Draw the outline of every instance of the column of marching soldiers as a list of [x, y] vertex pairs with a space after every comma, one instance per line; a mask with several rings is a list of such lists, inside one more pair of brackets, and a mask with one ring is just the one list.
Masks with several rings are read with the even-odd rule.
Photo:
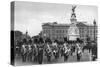
[[63, 40], [65, 41], [61, 43], [56, 40], [52, 42], [50, 39], [43, 40], [43, 38], [39, 37], [41, 38], [39, 38], [32, 40], [31, 39], [27, 41], [26, 39], [23, 39], [21, 43], [18, 45], [22, 44], [21, 45], [18, 49], [16, 46], [16, 51], [15, 49], [16, 53], [17, 53], [21, 56], [22, 60], [22, 62], [28, 62], [26, 61], [31, 62], [35, 62], [41, 64], [43, 63], [43, 56], [45, 55], [47, 59], [47, 62], [52, 62], [51, 57], [52, 59], [52, 55], [55, 59], [55, 60], [60, 58], [58, 57], [64, 57], [64, 61], [67, 61], [70, 55], [71, 56], [76, 55], [77, 57], [77, 59], [76, 57], [77, 61], [81, 61], [80, 60], [82, 56], [82, 53], [83, 55], [85, 49], [88, 50], [90, 51], [88, 52], [92, 52], [91, 54], [92, 60], [95, 60], [97, 57], [97, 48], [94, 47], [96, 46], [89, 47], [91, 46], [87, 46], [90, 44], [88, 43], [87, 43], [88, 45], [83, 45], [85, 44], [81, 41], [76, 40], [78, 41], [71, 41]]

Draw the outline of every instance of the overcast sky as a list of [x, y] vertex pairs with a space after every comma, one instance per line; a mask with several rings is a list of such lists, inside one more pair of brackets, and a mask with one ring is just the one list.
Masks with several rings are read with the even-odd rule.
[[[56, 21], [58, 23], [69, 23], [67, 24], [71, 23], [70, 20], [72, 5], [66, 4], [62, 4], [48, 3], [44, 3], [28, 2], [21, 2], [17, 1], [16, 3], [15, 1], [15, 16], [14, 14], [15, 20], [15, 30], [19, 30], [23, 32], [24, 33], [25, 33], [27, 29], [30, 36], [32, 36], [37, 35], [42, 29], [41, 24], [42, 26], [42, 23], [50, 22], [54, 22]], [[93, 24], [93, 22], [94, 18], [97, 22], [98, 19], [97, 8], [96, 6], [87, 6], [77, 5], [76, 9], [75, 10], [76, 16], [78, 21], [86, 21], [88, 25], [89, 24]]]

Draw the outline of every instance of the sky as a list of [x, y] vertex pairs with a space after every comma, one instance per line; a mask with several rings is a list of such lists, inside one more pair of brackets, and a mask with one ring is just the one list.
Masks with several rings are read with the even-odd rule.
[[[14, 19], [15, 19], [14, 21], [15, 25], [14, 26], [14, 30], [18, 30], [24, 33], [25, 33], [27, 29], [29, 35], [31, 36], [35, 36], [36, 35], [42, 30], [42, 26], [41, 26], [43, 23], [52, 22], [50, 23], [55, 22], [62, 24], [68, 24], [72, 23], [70, 21], [71, 14], [72, 12], [71, 8], [72, 10], [72, 5], [70, 4], [63, 4], [47, 3], [32, 2], [16, 1], [15, 2], [15, 6], [14, 4], [15, 8]], [[83, 21], [87, 22], [88, 25], [92, 25], [95, 18], [96, 22], [98, 22], [98, 10], [96, 6], [91, 6], [79, 5], [75, 5], [77, 6], [75, 10], [77, 21]]]

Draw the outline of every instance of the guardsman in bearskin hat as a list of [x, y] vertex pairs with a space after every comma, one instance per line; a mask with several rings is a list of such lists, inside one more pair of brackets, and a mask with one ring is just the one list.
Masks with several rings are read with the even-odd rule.
[[43, 45], [44, 42], [42, 38], [40, 37], [38, 41], [38, 60], [39, 64], [42, 64], [43, 58], [43, 53], [44, 43]]
[[37, 45], [38, 43], [38, 39], [34, 39], [33, 48], [32, 46], [33, 50], [34, 61], [37, 62], [38, 58], [38, 49]]
[[23, 41], [23, 44], [21, 48], [22, 60], [24, 62], [26, 62], [27, 51], [26, 46], [26, 42]]
[[80, 60], [82, 56], [82, 51], [80, 46], [80, 42], [78, 40], [76, 44], [77, 48], [77, 61], [81, 61]]
[[47, 58], [47, 61], [50, 62], [51, 61], [52, 51], [52, 50], [50, 46], [51, 42], [50, 39], [48, 39], [44, 42], [46, 43], [44, 50], [45, 48], [45, 54]]
[[54, 49], [57, 48], [58, 44], [57, 46], [57, 40], [55, 40], [52, 44], [52, 45]]
[[31, 38], [28, 42], [27, 48], [28, 46], [28, 51], [27, 55], [28, 61], [32, 61], [32, 41]]
[[52, 48], [53, 54], [56, 60], [57, 59], [59, 58], [59, 53], [58, 42], [56, 39], [52, 44]]
[[67, 61], [69, 56], [70, 50], [69, 46], [67, 42], [67, 40], [64, 41], [66, 42], [62, 45], [64, 46], [63, 51], [64, 57], [64, 61]]

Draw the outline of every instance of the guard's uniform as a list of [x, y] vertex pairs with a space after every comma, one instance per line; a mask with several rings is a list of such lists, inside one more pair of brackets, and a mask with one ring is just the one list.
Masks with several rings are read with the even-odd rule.
[[38, 60], [39, 64], [42, 64], [43, 58], [43, 45], [39, 45], [38, 48]]
[[28, 45], [28, 54], [27, 52], [28, 57], [28, 61], [32, 61], [32, 46], [30, 45]]
[[39, 42], [38, 47], [38, 60], [39, 64], [42, 64], [43, 58], [43, 47], [44, 49], [43, 39], [41, 38], [39, 38], [38, 44]]
[[52, 51], [49, 45], [47, 43], [47, 46], [45, 50], [45, 54], [47, 57], [48, 62], [50, 62], [52, 54]]
[[64, 61], [67, 61], [69, 56], [70, 50], [67, 44], [68, 43], [64, 43]]
[[82, 51], [80, 46], [78, 45], [80, 44], [76, 44], [77, 46], [77, 61], [80, 61], [82, 55]]
[[38, 56], [38, 51], [37, 44], [34, 44], [33, 53], [34, 57], [34, 61], [37, 62]]
[[26, 57], [27, 53], [26, 46], [24, 45], [22, 45], [22, 50], [21, 48], [22, 56], [22, 61], [25, 62], [26, 62]]

